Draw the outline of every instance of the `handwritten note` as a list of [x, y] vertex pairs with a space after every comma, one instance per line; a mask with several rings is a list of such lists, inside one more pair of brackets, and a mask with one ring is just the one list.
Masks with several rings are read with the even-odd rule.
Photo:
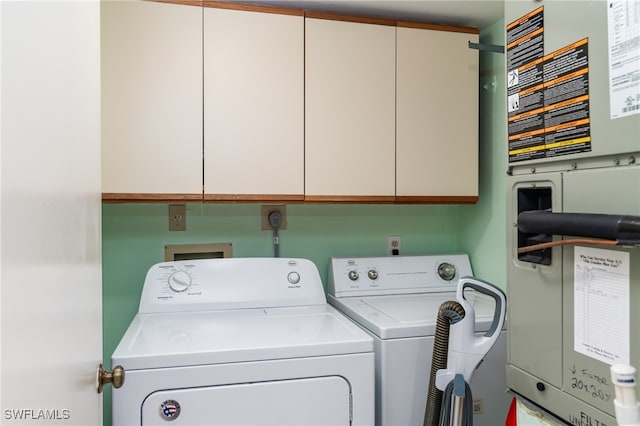
[[620, 251], [598, 249], [577, 246], [574, 250], [574, 351], [609, 364], [620, 363], [628, 364], [630, 360], [630, 278], [629, 253]]

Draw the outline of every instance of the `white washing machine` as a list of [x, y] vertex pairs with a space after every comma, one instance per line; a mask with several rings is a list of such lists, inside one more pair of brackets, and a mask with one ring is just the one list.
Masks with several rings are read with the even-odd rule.
[[132, 425], [202, 425], [371, 425], [374, 421], [374, 355], [372, 338], [327, 303], [318, 271], [313, 263], [304, 259], [269, 258], [232, 258], [167, 262], [156, 264], [147, 273], [138, 312], [112, 356], [112, 366], [121, 365], [126, 372], [123, 387], [113, 390], [112, 409], [114, 426]]
[[[373, 337], [376, 355], [376, 425], [391, 426], [414, 426], [423, 424], [427, 397], [437, 315], [441, 304], [449, 300], [456, 301], [457, 282], [460, 277], [473, 275], [469, 260], [466, 254], [429, 256], [403, 256], [348, 258], [331, 258], [328, 282], [328, 301], [355, 321]], [[511, 399], [507, 394], [506, 375], [505, 371], [507, 354], [506, 330], [503, 330], [495, 344], [484, 359], [470, 382], [474, 403], [474, 426], [496, 426], [504, 423]], [[476, 316], [476, 331], [481, 335], [488, 330], [492, 322], [495, 306], [493, 299], [479, 293], [465, 294], [465, 298], [472, 303]]]

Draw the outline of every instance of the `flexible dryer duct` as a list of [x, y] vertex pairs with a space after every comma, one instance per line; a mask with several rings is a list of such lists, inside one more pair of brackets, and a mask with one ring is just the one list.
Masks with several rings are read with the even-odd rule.
[[440, 421], [441, 407], [443, 392], [436, 387], [436, 374], [438, 370], [447, 368], [448, 349], [449, 339], [449, 331], [450, 325], [458, 322], [464, 318], [465, 314], [465, 310], [459, 302], [455, 301], [446, 301], [440, 306], [437, 317], [434, 342], [432, 362], [429, 379], [428, 393], [423, 426], [438, 426]]
[[520, 213], [518, 217], [518, 227], [521, 232], [533, 234], [564, 235], [617, 240], [622, 244], [635, 245], [640, 244], [640, 216], [601, 214], [571, 213], [557, 213], [541, 210], [533, 210]]

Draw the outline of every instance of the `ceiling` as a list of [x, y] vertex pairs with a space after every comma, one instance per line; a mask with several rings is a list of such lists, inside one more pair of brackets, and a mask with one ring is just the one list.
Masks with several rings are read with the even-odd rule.
[[411, 1], [401, 0], [252, 0], [240, 0], [246, 3], [275, 5], [356, 15], [418, 21], [433, 23], [476, 27], [481, 30], [491, 25], [503, 17], [504, 0], [415, 0]]

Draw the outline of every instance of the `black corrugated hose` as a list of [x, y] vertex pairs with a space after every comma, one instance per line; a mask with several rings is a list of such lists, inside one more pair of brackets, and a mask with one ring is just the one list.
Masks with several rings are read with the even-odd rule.
[[458, 322], [464, 318], [465, 314], [464, 309], [460, 303], [456, 301], [447, 301], [440, 305], [437, 317], [434, 343], [432, 361], [429, 379], [428, 393], [423, 426], [439, 426], [439, 421], [440, 417], [443, 392], [436, 388], [436, 372], [441, 369], [446, 369], [447, 365], [449, 334], [450, 325]]

